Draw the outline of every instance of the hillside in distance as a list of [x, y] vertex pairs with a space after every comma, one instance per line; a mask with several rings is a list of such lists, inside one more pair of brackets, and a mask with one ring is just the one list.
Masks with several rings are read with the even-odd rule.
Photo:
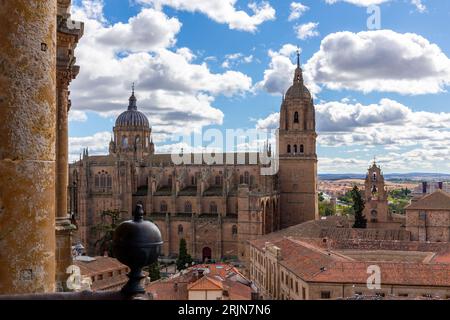
[[[388, 174], [384, 174], [385, 179], [389, 181], [445, 181], [450, 181], [450, 174], [442, 173], [392, 173]], [[366, 174], [349, 174], [344, 173], [340, 174], [319, 174], [319, 180], [333, 180], [356, 179], [365, 179]]]

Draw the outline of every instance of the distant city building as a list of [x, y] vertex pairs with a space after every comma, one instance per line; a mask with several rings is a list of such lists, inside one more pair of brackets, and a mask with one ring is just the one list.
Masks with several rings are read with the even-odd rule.
[[[113, 129], [114, 134], [109, 147], [109, 155], [91, 156], [86, 148], [81, 159], [70, 165], [70, 210], [74, 215], [78, 230], [75, 239], [80, 241], [90, 255], [101, 253], [94, 247], [98, 237], [92, 229], [102, 221], [102, 212], [109, 210], [121, 212], [122, 218], [131, 216], [132, 208], [138, 203], [142, 204], [148, 218], [154, 221], [162, 233], [164, 243], [162, 253], [167, 257], [178, 255], [180, 238], [186, 240], [189, 253], [196, 259], [201, 261], [225, 258], [244, 260], [246, 256], [246, 241], [268, 233], [306, 221], [318, 219], [317, 168], [315, 114], [312, 97], [303, 83], [302, 71], [298, 62], [292, 86], [286, 93], [281, 106], [279, 138], [279, 173], [274, 175], [261, 175], [261, 169], [265, 166], [259, 161], [255, 164], [251, 163], [250, 158], [258, 159], [257, 153], [243, 153], [243, 162], [239, 163], [237, 154], [217, 154], [216, 158], [222, 157], [224, 164], [208, 165], [204, 163], [176, 165], [172, 162], [171, 154], [156, 154], [152, 138], [152, 130], [146, 116], [138, 110], [134, 89], [129, 101], [128, 109], [118, 117]], [[229, 156], [234, 160], [232, 164], [227, 164]]]
[[425, 195], [433, 193], [438, 190], [442, 190], [446, 192], [446, 193], [450, 193], [450, 183], [448, 182], [423, 181], [423, 182], [418, 185], [412, 192], [413, 197], [413, 201], [415, 201], [425, 196]]

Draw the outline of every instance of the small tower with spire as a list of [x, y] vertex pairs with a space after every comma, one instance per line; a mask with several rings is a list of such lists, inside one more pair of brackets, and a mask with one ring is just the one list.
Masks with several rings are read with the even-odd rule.
[[385, 182], [383, 174], [381, 170], [380, 166], [378, 166], [376, 161], [376, 157], [374, 157], [372, 165], [368, 168], [368, 173], [365, 180], [365, 189], [364, 193], [365, 201], [365, 205], [364, 214], [368, 221], [373, 223], [384, 222], [388, 222], [390, 218], [388, 204], [388, 194], [385, 186]]

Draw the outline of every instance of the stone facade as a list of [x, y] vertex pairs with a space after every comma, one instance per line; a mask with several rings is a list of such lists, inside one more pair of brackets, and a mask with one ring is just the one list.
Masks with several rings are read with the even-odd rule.
[[[352, 251], [345, 251], [339, 250], [343, 243], [327, 245], [324, 239], [318, 242], [305, 239], [280, 237], [267, 239], [265, 236], [258, 240], [250, 241], [250, 262], [249, 266], [250, 278], [258, 289], [260, 298], [264, 299], [287, 300], [318, 300], [347, 298], [359, 295], [412, 299], [419, 298], [429, 298], [450, 299], [450, 265], [447, 258], [450, 252], [448, 243], [444, 249], [433, 246], [422, 248], [415, 245], [414, 250], [425, 250], [425, 252], [405, 252], [401, 251], [409, 246], [410, 242], [403, 243], [386, 241], [390, 244], [382, 247], [390, 247], [389, 255], [385, 251], [380, 256], [379, 241], [372, 247], [366, 242], [366, 255], [355, 256], [351, 255]], [[367, 282], [369, 276], [368, 268], [373, 265], [380, 267], [380, 288], [368, 289]], [[405, 256], [412, 255], [418, 256], [414, 261], [405, 261]], [[440, 251], [434, 252], [428, 252], [436, 249]]]
[[72, 244], [71, 236], [75, 226], [71, 223], [68, 204], [68, 114], [71, 104], [69, 98], [70, 93], [69, 88], [70, 82], [79, 74], [79, 67], [74, 64], [76, 60], [74, 54], [77, 43], [82, 36], [84, 27], [83, 23], [70, 20], [70, 12], [71, 0], [58, 0], [57, 7], [57, 51], [56, 98], [57, 107], [56, 138], [56, 237], [56, 282], [57, 290], [64, 291], [67, 277], [66, 269], [72, 264], [71, 248]]
[[279, 187], [281, 195], [281, 209], [282, 215], [281, 224], [283, 228], [298, 224], [305, 221], [318, 219], [317, 169], [316, 138], [317, 139], [314, 104], [310, 93], [304, 85], [302, 73], [298, 56], [293, 85], [287, 90], [281, 106], [280, 115], [280, 122], [278, 142], [279, 162]]
[[385, 223], [391, 221], [389, 213], [388, 200], [388, 193], [385, 186], [384, 176], [383, 175], [380, 167], [374, 162], [372, 166], [369, 168], [368, 173], [365, 180], [365, 188], [364, 193], [365, 203], [365, 207], [363, 212], [366, 218], [369, 223]]
[[[229, 258], [245, 260], [247, 253], [246, 241], [277, 230], [282, 227], [317, 218], [317, 158], [315, 152], [316, 137], [312, 99], [303, 84], [300, 66], [297, 67], [291, 93], [286, 94], [281, 108], [283, 112], [289, 114], [289, 118], [282, 116], [279, 142], [281, 149], [279, 173], [274, 175], [261, 175], [262, 164], [257, 153], [230, 154], [217, 154], [215, 159], [220, 159], [217, 164], [208, 165], [202, 161], [195, 161], [201, 154], [191, 155], [192, 164], [174, 165], [170, 154], [157, 154], [152, 141], [151, 130], [147, 119], [138, 109], [134, 89], [129, 101], [128, 109], [117, 118], [108, 156], [90, 156], [88, 150], [84, 151], [81, 159], [70, 166], [70, 204], [78, 225], [78, 238], [87, 249], [89, 254], [95, 254], [94, 244], [96, 239], [91, 228], [100, 222], [102, 212], [106, 210], [116, 210], [121, 212], [123, 217], [129, 217], [136, 203], [142, 203], [147, 216], [158, 225], [164, 239], [163, 252], [164, 256], [177, 256], [179, 248], [179, 242], [182, 237], [187, 241], [189, 252], [196, 260]], [[292, 144], [290, 153], [286, 153], [287, 144]], [[283, 197], [286, 204], [283, 210]]]
[[406, 228], [411, 234], [412, 240], [418, 241], [445, 242], [450, 242], [450, 195], [442, 190], [439, 189], [431, 194], [425, 196], [419, 200], [412, 202], [406, 209]]

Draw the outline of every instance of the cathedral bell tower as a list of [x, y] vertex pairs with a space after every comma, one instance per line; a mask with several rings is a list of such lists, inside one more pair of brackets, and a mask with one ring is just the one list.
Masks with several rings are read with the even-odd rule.
[[312, 97], [309, 91], [304, 85], [299, 52], [297, 52], [297, 65], [292, 86], [287, 90], [281, 106], [278, 142], [279, 164], [279, 176], [281, 196], [281, 223], [283, 228], [298, 224], [306, 221], [318, 219], [317, 164], [316, 144], [317, 134], [315, 128], [315, 111]]

